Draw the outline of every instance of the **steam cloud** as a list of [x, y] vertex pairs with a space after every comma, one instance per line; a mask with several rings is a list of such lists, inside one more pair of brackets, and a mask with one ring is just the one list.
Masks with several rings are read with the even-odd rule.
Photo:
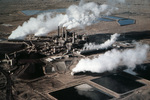
[[121, 64], [125, 65], [129, 68], [136, 68], [134, 67], [138, 64], [144, 63], [143, 62], [146, 60], [148, 51], [149, 50], [149, 46], [145, 44], [140, 44], [136, 43], [136, 47], [133, 49], [129, 49], [121, 51], [114, 49], [105, 53], [101, 55], [100, 54], [98, 58], [91, 59], [87, 58], [85, 59], [81, 59], [78, 64], [77, 64], [75, 68], [72, 69], [72, 74], [71, 72], [72, 76], [74, 73], [90, 71], [90, 72], [101, 73], [106, 71], [110, 71], [117, 68], [119, 64]]
[[106, 49], [112, 45], [117, 39], [117, 38], [121, 35], [116, 33], [112, 35], [111, 34], [111, 39], [108, 40], [102, 44], [98, 45], [97, 45], [94, 43], [90, 43], [88, 44], [86, 43], [83, 48], [83, 51], [86, 50], [101, 49]]
[[87, 84], [84, 84], [80, 85], [75, 87], [75, 88], [77, 91], [79, 95], [83, 95], [87, 97], [92, 99], [93, 100], [99, 100], [100, 97], [94, 92], [94, 88]]
[[63, 20], [59, 23], [59, 25], [63, 25], [61, 26], [68, 28], [66, 29], [71, 29], [77, 27], [81, 27], [79, 28], [90, 25], [99, 18], [100, 14], [103, 13], [107, 14], [107, 15], [112, 13], [114, 11], [119, 9], [105, 4], [101, 5], [99, 5], [93, 2], [89, 2], [91, 3], [87, 3], [80, 6], [74, 5], [70, 6], [67, 10], [67, 14], [65, 15]]
[[108, 15], [117, 10], [118, 10], [118, 8], [105, 4], [99, 5], [93, 2], [88, 3], [84, 3], [84, 1], [83, 0], [78, 4], [80, 5], [71, 5], [67, 10], [65, 15], [61, 14], [48, 13], [41, 14], [36, 17], [38, 18], [31, 18], [26, 22], [24, 22], [22, 26], [17, 26], [19, 27], [15, 30], [11, 32], [13, 33], [7, 38], [10, 39], [24, 39], [27, 35], [32, 34], [36, 35], [34, 36], [39, 36], [46, 35], [50, 32], [51, 32], [57, 29], [57, 26], [67, 27], [65, 28], [70, 29], [77, 27], [79, 28], [83, 28], [86, 26], [93, 24], [100, 16], [100, 15], [104, 14]]
[[38, 18], [31, 18], [28, 20], [30, 21], [24, 22], [22, 26], [17, 26], [19, 27], [15, 30], [11, 32], [13, 33], [7, 38], [10, 39], [24, 39], [27, 35], [32, 34], [36, 35], [34, 36], [39, 36], [48, 35], [46, 34], [52, 31], [57, 29], [59, 23], [64, 16], [65, 15], [59, 14], [54, 17], [52, 16], [55, 14], [49, 13], [43, 13], [45, 14], [41, 14], [36, 17]]

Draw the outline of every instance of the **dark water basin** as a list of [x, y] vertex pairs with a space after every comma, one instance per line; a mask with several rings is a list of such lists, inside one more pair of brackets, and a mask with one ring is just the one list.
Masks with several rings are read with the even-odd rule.
[[144, 63], [146, 64], [137, 65], [135, 69], [125, 69], [124, 72], [125, 72], [132, 75], [140, 77], [145, 79], [150, 80], [150, 63]]
[[91, 80], [92, 81], [95, 83], [96, 83], [105, 87], [111, 90], [120, 94], [133, 90], [140, 87], [144, 86], [145, 85], [134, 80], [132, 80], [121, 75], [116, 74], [112, 74], [112, 75], [105, 76], [103, 77]]
[[49, 93], [49, 94], [53, 96], [59, 100], [108, 100], [114, 98], [111, 96], [106, 94], [95, 88], [94, 88], [91, 86], [87, 84], [83, 84], [81, 85], [75, 86], [61, 90], [55, 92]]
[[148, 63], [149, 64], [145, 64], [137, 66], [133, 71], [137, 73], [137, 76], [144, 78], [148, 80], [150, 80], [150, 64]]

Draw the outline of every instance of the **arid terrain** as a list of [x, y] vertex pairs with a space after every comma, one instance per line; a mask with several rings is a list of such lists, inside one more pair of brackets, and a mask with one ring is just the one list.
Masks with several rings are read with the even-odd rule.
[[[131, 91], [124, 94], [122, 93], [118, 93], [98, 85], [90, 80], [101, 77], [101, 74], [95, 75], [90, 73], [72, 76], [71, 74], [71, 69], [75, 67], [78, 62], [80, 58], [85, 58], [85, 56], [80, 56], [76, 58], [67, 58], [66, 62], [72, 60], [69, 70], [62, 71], [55, 73], [50, 74], [31, 80], [22, 80], [13, 75], [12, 76], [13, 83], [12, 89], [13, 99], [10, 99], [10, 97], [6, 97], [6, 100], [56, 100], [52, 95], [48, 95], [56, 91], [70, 87], [76, 86], [80, 84], [84, 84], [86, 83], [99, 89], [107, 94], [109, 94], [114, 97], [110, 100], [150, 100], [150, 80], [140, 77], [128, 74], [121, 71], [123, 69], [115, 71], [122, 75], [134, 80], [147, 85], [144, 86]], [[87, 35], [106, 34], [110, 35], [111, 34], [118, 33], [122, 36], [126, 36], [130, 39], [133, 40], [150, 45], [150, 0], [127, 0], [123, 3], [117, 3], [111, 2], [114, 0], [84, 0], [85, 3], [90, 2], [95, 2], [100, 5], [105, 3], [119, 8], [118, 10], [112, 13], [112, 15], [120, 17], [133, 19], [136, 21], [135, 24], [121, 26], [115, 21], [100, 21], [89, 26], [82, 28], [74, 28], [68, 31], [73, 31], [80, 35], [86, 34]], [[78, 5], [81, 0], [0, 0], [0, 41], [7, 40], [12, 31], [16, 29], [20, 25], [27, 21], [32, 17], [37, 17], [37, 15], [28, 16], [21, 12], [24, 10], [37, 10], [60, 9], [67, 8], [71, 5]], [[143, 64], [145, 64], [148, 66], [147, 76], [150, 77], [149, 71], [150, 63], [150, 53], [148, 50], [147, 59]], [[4, 99], [6, 95], [4, 91], [0, 91], [0, 100]], [[57, 35], [57, 30], [50, 32], [47, 36]], [[107, 72], [102, 74], [104, 76], [111, 73]], [[91, 58], [94, 56], [89, 56], [87, 57]], [[0, 70], [4, 70], [3, 69], [0, 68]], [[8, 75], [8, 73], [5, 74]], [[98, 99], [93, 99], [96, 100]]]

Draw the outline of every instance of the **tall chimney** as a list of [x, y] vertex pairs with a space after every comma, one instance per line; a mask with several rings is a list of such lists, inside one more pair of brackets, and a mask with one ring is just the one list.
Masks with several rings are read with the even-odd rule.
[[67, 42], [67, 31], [65, 27], [65, 39]]
[[59, 36], [59, 25], [58, 27], [58, 38]]
[[75, 32], [73, 32], [72, 37], [72, 43], [75, 43]]
[[64, 38], [64, 27], [62, 27], [62, 38]]

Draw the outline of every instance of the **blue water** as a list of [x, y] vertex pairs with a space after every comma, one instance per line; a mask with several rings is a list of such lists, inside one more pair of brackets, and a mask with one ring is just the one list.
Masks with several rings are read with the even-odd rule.
[[28, 16], [35, 15], [39, 13], [39, 10], [25, 10], [21, 12]]
[[66, 12], [66, 9], [51, 9], [47, 10], [41, 10], [43, 11], [39, 10], [24, 10], [21, 12], [28, 16], [42, 14], [40, 13], [53, 12], [57, 12], [62, 13]]
[[119, 25], [124, 26], [124, 25], [128, 25], [135, 24], [136, 21], [133, 19], [120, 19], [122, 20], [118, 20]]
[[108, 21], [106, 22], [111, 21], [112, 21], [116, 20], [120, 26], [124, 26], [127, 25], [135, 24], [136, 21], [133, 19], [126, 18], [122, 17], [112, 16], [101, 16], [103, 17], [98, 20], [104, 21]]
[[103, 16], [103, 18], [108, 18], [109, 19], [116, 20], [125, 19], [122, 17], [110, 16]]
[[100, 21], [105, 21], [108, 22], [113, 21], [115, 20], [104, 18], [99, 18]]

